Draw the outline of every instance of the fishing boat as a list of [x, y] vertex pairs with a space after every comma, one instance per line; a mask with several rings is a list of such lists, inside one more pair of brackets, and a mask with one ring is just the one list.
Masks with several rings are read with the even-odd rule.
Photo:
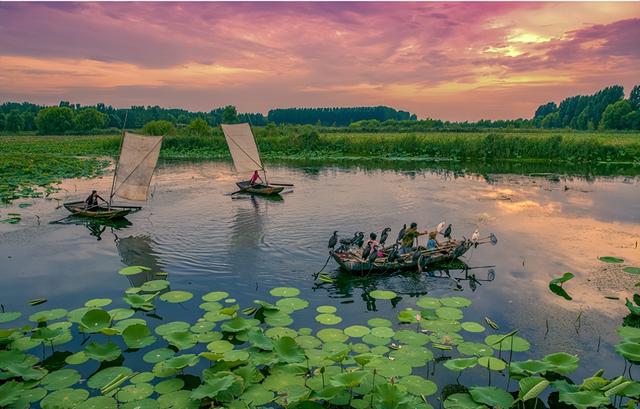
[[475, 245], [473, 241], [466, 239], [461, 241], [452, 240], [443, 244], [438, 248], [430, 250], [420, 248], [410, 253], [399, 255], [394, 261], [388, 261], [388, 256], [391, 252], [391, 248], [385, 248], [383, 251], [383, 256], [378, 258], [371, 262], [362, 258], [362, 249], [358, 247], [340, 248], [330, 254], [339, 265], [342, 270], [354, 274], [379, 274], [388, 273], [401, 270], [420, 270], [443, 263], [450, 262], [464, 255], [469, 249]]
[[235, 183], [240, 189], [232, 194], [243, 193], [268, 196], [276, 195], [283, 191], [285, 186], [294, 186], [290, 184], [275, 183], [269, 184], [267, 178], [266, 170], [261, 160], [259, 150], [254, 136], [249, 123], [241, 123], [239, 124], [222, 124], [221, 126], [230, 151], [236, 172], [249, 174], [257, 171], [262, 172], [264, 179], [263, 183], [256, 183], [252, 184], [251, 181], [242, 181]]
[[114, 172], [109, 199], [104, 205], [88, 207], [84, 201], [76, 201], [63, 203], [64, 207], [74, 215], [103, 220], [110, 220], [122, 218], [131, 213], [140, 210], [140, 206], [113, 205], [113, 198], [117, 196], [123, 199], [135, 201], [146, 201], [151, 181], [157, 162], [162, 140], [162, 136], [146, 136], [125, 132], [121, 144], [119, 158]]

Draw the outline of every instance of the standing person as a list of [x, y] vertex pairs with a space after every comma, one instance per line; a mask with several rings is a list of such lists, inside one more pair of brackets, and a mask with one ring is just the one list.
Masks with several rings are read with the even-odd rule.
[[253, 185], [255, 184], [258, 179], [259, 179], [261, 183], [264, 183], [260, 176], [258, 170], [255, 170], [250, 180], [250, 184]]
[[427, 242], [427, 250], [431, 250], [436, 249], [439, 245], [439, 244], [436, 239], [437, 230], [429, 233], [429, 238]]
[[399, 254], [406, 254], [411, 252], [414, 244], [414, 241], [421, 235], [427, 234], [427, 231], [423, 232], [419, 232], [418, 229], [417, 223], [413, 222], [407, 230], [406, 230], [402, 239], [401, 246], [399, 250]]
[[86, 208], [89, 209], [95, 208], [99, 206], [98, 200], [102, 200], [103, 202], [107, 203], [107, 201], [103, 199], [100, 195], [98, 195], [96, 190], [92, 190], [92, 193], [89, 195], [85, 201]]

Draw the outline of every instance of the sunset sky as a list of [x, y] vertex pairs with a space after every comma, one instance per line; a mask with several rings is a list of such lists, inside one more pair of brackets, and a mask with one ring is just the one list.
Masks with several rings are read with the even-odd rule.
[[551, 100], [558, 102], [566, 96], [591, 93], [607, 85], [622, 84], [628, 94], [633, 85], [640, 83], [640, 3], [565, 2], [561, 3], [238, 3], [0, 3], [0, 101], [26, 101], [51, 104], [63, 100], [85, 104], [102, 102], [119, 107], [134, 105], [157, 105], [203, 111], [232, 103], [242, 112], [264, 112], [279, 107], [356, 106], [387, 105], [417, 113], [419, 118], [466, 120], [531, 117], [537, 106]]

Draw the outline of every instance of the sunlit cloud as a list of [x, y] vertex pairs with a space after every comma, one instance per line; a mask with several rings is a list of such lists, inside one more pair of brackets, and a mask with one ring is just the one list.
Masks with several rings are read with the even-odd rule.
[[84, 103], [103, 102], [120, 106], [132, 104], [156, 104], [204, 110], [231, 103], [241, 110], [266, 112], [269, 108], [288, 106], [345, 106], [383, 104], [415, 112], [420, 116], [459, 120], [465, 119], [530, 117], [538, 105], [570, 95], [590, 93], [617, 82], [629, 90], [637, 80], [637, 68], [640, 61], [640, 3], [420, 3], [0, 3], [0, 95], [1, 99], [54, 103], [61, 99]]

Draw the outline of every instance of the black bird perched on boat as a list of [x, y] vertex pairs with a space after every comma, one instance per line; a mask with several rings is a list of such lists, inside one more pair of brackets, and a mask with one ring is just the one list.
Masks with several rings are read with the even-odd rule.
[[402, 229], [400, 231], [397, 238], [396, 243], [399, 243], [404, 237], [406, 229], [406, 224], [404, 224]]
[[373, 263], [377, 259], [378, 255], [377, 245], [374, 245], [370, 254], [368, 257], [368, 262]]
[[443, 234], [444, 236], [444, 238], [451, 239], [451, 236], [452, 226], [450, 223], [445, 230]]
[[398, 244], [394, 244], [392, 248], [387, 257], [387, 262], [395, 262], [398, 257]]
[[352, 243], [361, 248], [364, 243], [364, 233], [362, 232], [358, 232], [358, 235], [354, 243]]
[[328, 244], [328, 248], [330, 249], [334, 249], [336, 245], [338, 240], [337, 231], [334, 231], [332, 236], [330, 238]]
[[371, 245], [372, 244], [368, 243], [364, 250], [362, 254], [362, 259], [365, 260], [367, 259], [371, 252]]
[[388, 237], [388, 234], [391, 230], [391, 228], [387, 227], [382, 232], [380, 238], [380, 245], [383, 247]]

